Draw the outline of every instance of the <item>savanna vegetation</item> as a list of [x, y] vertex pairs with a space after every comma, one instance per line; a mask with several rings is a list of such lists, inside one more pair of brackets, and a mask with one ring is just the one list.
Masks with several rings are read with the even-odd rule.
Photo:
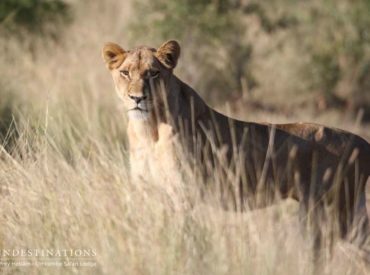
[[[0, 216], [0, 249], [27, 248], [62, 249], [94, 249], [97, 253], [94, 267], [8, 267], [0, 266], [2, 274], [51, 274], [85, 273], [90, 274], [312, 274], [316, 271], [312, 263], [312, 238], [302, 235], [297, 216], [297, 204], [291, 201], [266, 209], [245, 213], [224, 212], [198, 199], [197, 181], [163, 184], [160, 175], [154, 175], [151, 184], [135, 185], [129, 179], [125, 114], [115, 94], [111, 79], [101, 59], [101, 48], [106, 41], [117, 42], [128, 49], [141, 44], [157, 47], [166, 39], [179, 39], [183, 50], [176, 74], [192, 86], [216, 109], [245, 120], [277, 122], [310, 121], [350, 130], [370, 140], [370, 2], [366, 0], [293, 1], [289, 0], [254, 1], [219, 0], [199, 0], [156, 1], [142, 0], [119, 1], [1, 0], [0, 5]], [[323, 256], [321, 274], [368, 274], [369, 268], [350, 245], [340, 241], [335, 245], [333, 258]]]

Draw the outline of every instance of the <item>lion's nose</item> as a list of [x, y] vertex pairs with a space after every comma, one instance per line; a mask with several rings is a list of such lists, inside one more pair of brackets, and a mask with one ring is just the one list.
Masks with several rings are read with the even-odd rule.
[[147, 98], [146, 96], [142, 96], [138, 97], [139, 96], [133, 96], [129, 95], [130, 98], [136, 102], [136, 104], [139, 104], [141, 101], [146, 99]]

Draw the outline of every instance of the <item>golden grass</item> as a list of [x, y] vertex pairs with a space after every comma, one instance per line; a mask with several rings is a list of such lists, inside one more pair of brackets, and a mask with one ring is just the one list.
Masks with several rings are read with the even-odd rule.
[[[94, 257], [95, 267], [0, 267], [3, 274], [70, 274], [75, 273], [100, 274], [313, 274], [311, 239], [303, 237], [299, 228], [296, 203], [290, 201], [267, 209], [244, 213], [225, 212], [191, 196], [197, 193], [197, 182], [177, 183], [176, 189], [162, 183], [159, 175], [154, 175], [152, 182], [137, 185], [129, 180], [125, 131], [126, 120], [113, 90], [113, 85], [100, 57], [100, 47], [107, 41], [125, 42], [126, 22], [130, 9], [127, 1], [113, 1], [95, 1], [77, 9], [77, 21], [59, 43], [38, 39], [30, 52], [27, 42], [21, 43], [15, 40], [0, 41], [5, 55], [0, 56], [2, 78], [1, 83], [1, 102], [7, 98], [13, 98], [12, 108], [18, 135], [16, 145], [10, 153], [0, 147], [0, 249], [93, 249], [98, 254]], [[324, 264], [326, 274], [367, 274], [368, 270], [361, 260], [342, 242], [336, 245], [334, 258]], [[253, 118], [269, 120], [268, 114], [253, 115], [246, 110], [237, 116], [249, 119]], [[31, 256], [30, 261], [40, 260]], [[62, 262], [69, 260], [63, 256]]]

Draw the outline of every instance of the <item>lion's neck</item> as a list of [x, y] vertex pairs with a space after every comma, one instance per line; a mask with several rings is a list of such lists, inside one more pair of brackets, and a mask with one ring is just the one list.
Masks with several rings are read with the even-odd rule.
[[171, 110], [173, 121], [173, 123], [177, 126], [174, 128], [178, 129], [184, 127], [190, 127], [190, 125], [184, 125], [192, 121], [196, 124], [202, 120], [202, 115], [210, 109], [205, 103], [195, 90], [185, 83], [183, 82], [174, 75], [172, 80], [174, 81], [173, 87], [176, 87], [172, 94], [177, 94], [175, 95], [174, 106]]

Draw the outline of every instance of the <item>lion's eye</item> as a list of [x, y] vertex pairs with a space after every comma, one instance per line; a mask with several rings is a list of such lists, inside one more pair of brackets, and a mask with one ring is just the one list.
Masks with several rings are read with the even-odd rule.
[[125, 70], [121, 70], [123, 71], [120, 71], [121, 76], [128, 77], [129, 77], [129, 71]]
[[155, 70], [151, 70], [150, 72], [149, 70], [149, 74], [151, 78], [155, 78], [159, 76], [159, 71]]

